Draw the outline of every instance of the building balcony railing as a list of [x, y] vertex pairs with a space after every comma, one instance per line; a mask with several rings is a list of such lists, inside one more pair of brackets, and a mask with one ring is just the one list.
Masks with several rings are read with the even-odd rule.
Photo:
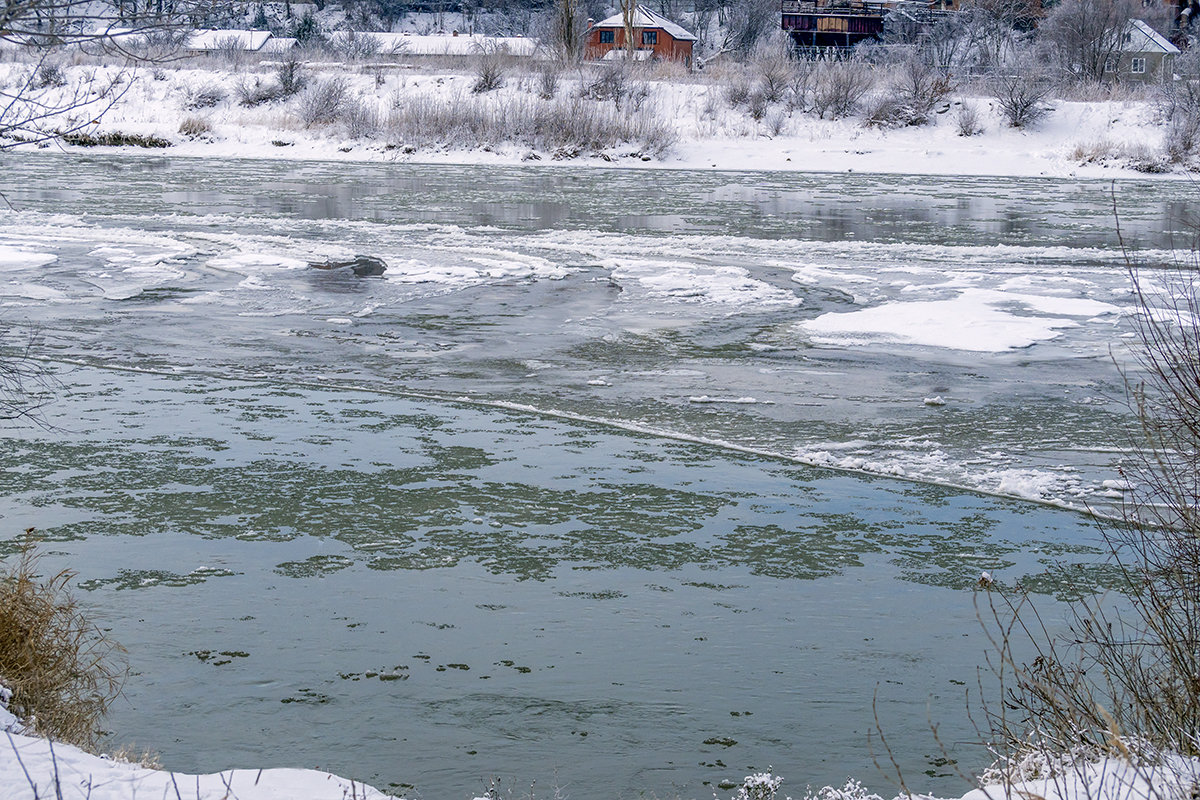
[[892, 4], [867, 0], [782, 0], [782, 14], [787, 15], [810, 14], [848, 16], [882, 16]]

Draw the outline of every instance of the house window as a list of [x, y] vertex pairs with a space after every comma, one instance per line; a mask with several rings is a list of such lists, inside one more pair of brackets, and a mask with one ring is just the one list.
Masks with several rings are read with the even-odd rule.
[[614, 31], [608, 30], [601, 30], [599, 33], [599, 42], [602, 44], [614, 44]]
[[642, 31], [642, 45], [656, 45], [658, 42], [657, 35], [657, 31]]
[[1111, 73], [1116, 71], [1116, 64], [1115, 60], [1111, 58], [1107, 58], [1104, 65], [1104, 73]]
[[1146, 58], [1131, 58], [1131, 74], [1144, 74], [1146, 71]]

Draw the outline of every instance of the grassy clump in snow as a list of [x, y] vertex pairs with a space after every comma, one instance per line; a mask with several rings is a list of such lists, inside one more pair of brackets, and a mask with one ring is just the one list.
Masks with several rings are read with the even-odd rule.
[[152, 135], [134, 134], [116, 131], [93, 134], [81, 131], [62, 133], [60, 138], [64, 143], [82, 147], [113, 146], [132, 146], [150, 149], [167, 148], [172, 146], [172, 142], [166, 139]]
[[0, 683], [12, 690], [9, 709], [39, 734], [89, 749], [95, 745], [98, 733], [97, 724], [112, 700], [120, 693], [126, 671], [122, 648], [102, 633], [81, 610], [67, 587], [74, 575], [66, 569], [45, 579], [37, 574], [39, 559], [32, 546], [26, 543], [7, 572], [0, 574]]
[[658, 115], [651, 113], [632, 115], [623, 113], [614, 106], [576, 97], [564, 97], [547, 101], [516, 96], [494, 101], [489, 98], [460, 96], [448, 102], [436, 97], [418, 96], [398, 100], [387, 121], [386, 130], [391, 138], [416, 146], [445, 145], [460, 147], [480, 147], [516, 143], [565, 156], [601, 152], [626, 143], [633, 144], [649, 155], [661, 155], [672, 147], [676, 138], [674, 127]]

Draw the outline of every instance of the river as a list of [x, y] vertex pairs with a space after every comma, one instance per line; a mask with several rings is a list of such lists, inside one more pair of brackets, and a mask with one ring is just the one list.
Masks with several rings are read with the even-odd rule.
[[[155, 748], [170, 768], [210, 771], [229, 766], [314, 765], [423, 798], [473, 797], [495, 780], [515, 792], [598, 799], [647, 793], [704, 798], [753, 771], [774, 769], [788, 790], [877, 776], [869, 737], [879, 723], [910, 786], [948, 792], [987, 760], [963, 707], [985, 650], [972, 592], [983, 569], [1041, 593], [1049, 611], [1073, 582], [1103, 580], [1096, 527], [1073, 509], [1111, 505], [1128, 418], [1119, 371], [1131, 301], [1110, 183], [1055, 180], [366, 165], [27, 154], [3, 156], [4, 190], [15, 210], [0, 214], [0, 301], [5, 321], [27, 327], [59, 378], [41, 427], [5, 428], [0, 516], [9, 535], [36, 525], [47, 539], [48, 564], [74, 567], [85, 602], [129, 649], [133, 675], [107, 722], [118, 738]], [[1150, 271], [1169, 261], [1184, 205], [1155, 182], [1115, 186], [1124, 243]], [[361, 253], [389, 262], [382, 279], [313, 270], [306, 263]]]

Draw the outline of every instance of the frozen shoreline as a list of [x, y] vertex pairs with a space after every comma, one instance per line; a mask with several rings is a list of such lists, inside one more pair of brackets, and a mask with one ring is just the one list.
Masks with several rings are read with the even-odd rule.
[[[147, 152], [148, 157], [240, 158], [470, 165], [547, 166], [704, 171], [773, 171], [819, 173], [870, 173], [1106, 179], [1181, 179], [1188, 173], [1176, 164], [1170, 172], [1149, 175], [1132, 167], [1159, 157], [1165, 127], [1157, 122], [1154, 104], [1148, 100], [1054, 101], [1052, 113], [1030, 130], [1008, 128], [990, 98], [955, 94], [933, 113], [929, 125], [884, 129], [867, 127], [858, 116], [828, 121], [778, 103], [759, 121], [728, 102], [724, 84], [705, 75], [640, 81], [644, 96], [626, 115], [652, 115], [669, 126], [676, 142], [660, 155], [646, 155], [636, 142], [600, 151], [554, 152], [508, 142], [473, 147], [411, 141], [387, 129], [387, 118], [395, 109], [419, 105], [494, 108], [499, 114], [552, 102], [596, 104], [595, 100], [578, 101], [584, 74], [566, 70], [553, 101], [539, 99], [536, 74], [512, 70], [502, 88], [483, 94], [471, 93], [475, 76], [466, 68], [459, 72], [424, 70], [409, 66], [371, 73], [367, 66], [338, 68], [316, 64], [309, 74], [312, 79], [336, 77], [346, 82], [346, 92], [378, 119], [378, 131], [355, 138], [343, 123], [303, 126], [296, 96], [249, 107], [239, 104], [238, 95], [249, 82], [262, 86], [274, 79], [269, 63], [240, 69], [132, 69], [122, 75], [131, 84], [114, 107], [84, 130], [95, 135], [115, 132], [165, 138], [172, 146]], [[121, 72], [117, 67], [64, 67], [66, 93], [89, 77], [105, 79]], [[969, 138], [959, 135], [956, 119], [963, 102], [975, 106], [983, 132]], [[142, 152], [133, 147], [78, 147], [55, 142], [46, 149], [65, 152]], [[0, 80], [8, 80], [28, 64], [0, 64]], [[200, 120], [208, 130], [189, 135], [179, 132], [183, 122]], [[218, 99], [210, 105], [196, 106], [198, 94], [210, 88]]]

